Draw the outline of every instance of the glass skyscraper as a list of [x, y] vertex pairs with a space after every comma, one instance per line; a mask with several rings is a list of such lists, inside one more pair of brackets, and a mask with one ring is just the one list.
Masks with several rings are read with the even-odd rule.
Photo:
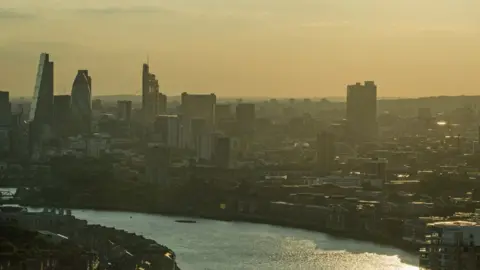
[[54, 79], [54, 63], [49, 58], [49, 54], [45, 53], [41, 53], [39, 61], [34, 89], [33, 98], [31, 105], [28, 119], [29, 121], [29, 130], [30, 144], [29, 142], [30, 155], [33, 157], [41, 155], [43, 144], [49, 137], [51, 133], [53, 114]]

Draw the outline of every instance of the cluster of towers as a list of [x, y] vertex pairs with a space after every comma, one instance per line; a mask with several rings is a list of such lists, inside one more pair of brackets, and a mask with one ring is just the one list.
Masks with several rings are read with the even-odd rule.
[[50, 60], [49, 54], [42, 53], [40, 57], [35, 84], [33, 101], [32, 101], [28, 118], [30, 126], [30, 153], [34, 154], [40, 151], [44, 142], [54, 137], [64, 137], [74, 135], [88, 135], [91, 131], [91, 124], [92, 110], [91, 106], [92, 84], [92, 80], [88, 73], [88, 70], [79, 70], [73, 82], [71, 95], [54, 95], [54, 62]]

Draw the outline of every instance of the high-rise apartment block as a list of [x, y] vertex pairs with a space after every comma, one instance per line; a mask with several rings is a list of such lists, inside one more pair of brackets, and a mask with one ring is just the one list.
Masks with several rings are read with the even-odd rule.
[[182, 116], [182, 136], [184, 147], [192, 148], [193, 149], [195, 145], [195, 139], [194, 128], [192, 124], [193, 119], [203, 119], [205, 124], [204, 129], [205, 133], [210, 133], [213, 131], [215, 123], [215, 112], [216, 98], [215, 94], [199, 95], [195, 95], [184, 93], [182, 93], [181, 98], [181, 104], [180, 109]]
[[360, 82], [347, 87], [347, 106], [346, 110], [347, 128], [348, 133], [352, 142], [358, 143], [375, 140], [378, 134], [377, 121], [377, 87], [373, 81], [366, 81], [363, 86]]

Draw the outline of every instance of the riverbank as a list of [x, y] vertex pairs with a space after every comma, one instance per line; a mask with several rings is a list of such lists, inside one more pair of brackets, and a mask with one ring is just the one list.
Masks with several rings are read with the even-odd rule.
[[[356, 231], [341, 231], [329, 230], [314, 223], [300, 222], [302, 221], [269, 216], [263, 216], [256, 214], [235, 213], [217, 210], [218, 211], [200, 211], [173, 209], [139, 209], [132, 204], [128, 207], [120, 205], [98, 206], [100, 205], [77, 205], [72, 204], [68, 205], [50, 205], [50, 207], [61, 207], [65, 208], [104, 211], [131, 212], [150, 214], [155, 214], [174, 217], [198, 218], [223, 221], [244, 222], [261, 224], [265, 224], [290, 228], [302, 229], [317, 232], [324, 233], [330, 236], [342, 239], [349, 239], [367, 242], [400, 249], [413, 255], [417, 255], [420, 246], [413, 245], [400, 239], [396, 239], [372, 235], [365, 233], [360, 233]], [[45, 204], [24, 204], [24, 206], [35, 207], [45, 207]]]

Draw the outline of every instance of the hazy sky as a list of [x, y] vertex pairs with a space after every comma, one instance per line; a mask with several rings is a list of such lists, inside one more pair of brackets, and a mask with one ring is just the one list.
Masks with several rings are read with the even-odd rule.
[[55, 90], [57, 94], [69, 93], [77, 69], [89, 69], [92, 77], [94, 95], [115, 94], [138, 94], [140, 89], [141, 66], [149, 54], [151, 69], [160, 79], [161, 90], [170, 96], [183, 92], [202, 93], [216, 92], [220, 96], [291, 96], [304, 97], [345, 96], [345, 85], [356, 81], [375, 80], [379, 86], [379, 96], [406, 96], [480, 94], [480, 0], [82, 0], [0, 0], [0, 89], [9, 91], [15, 96], [31, 96], [40, 52], [49, 52], [55, 64]]

